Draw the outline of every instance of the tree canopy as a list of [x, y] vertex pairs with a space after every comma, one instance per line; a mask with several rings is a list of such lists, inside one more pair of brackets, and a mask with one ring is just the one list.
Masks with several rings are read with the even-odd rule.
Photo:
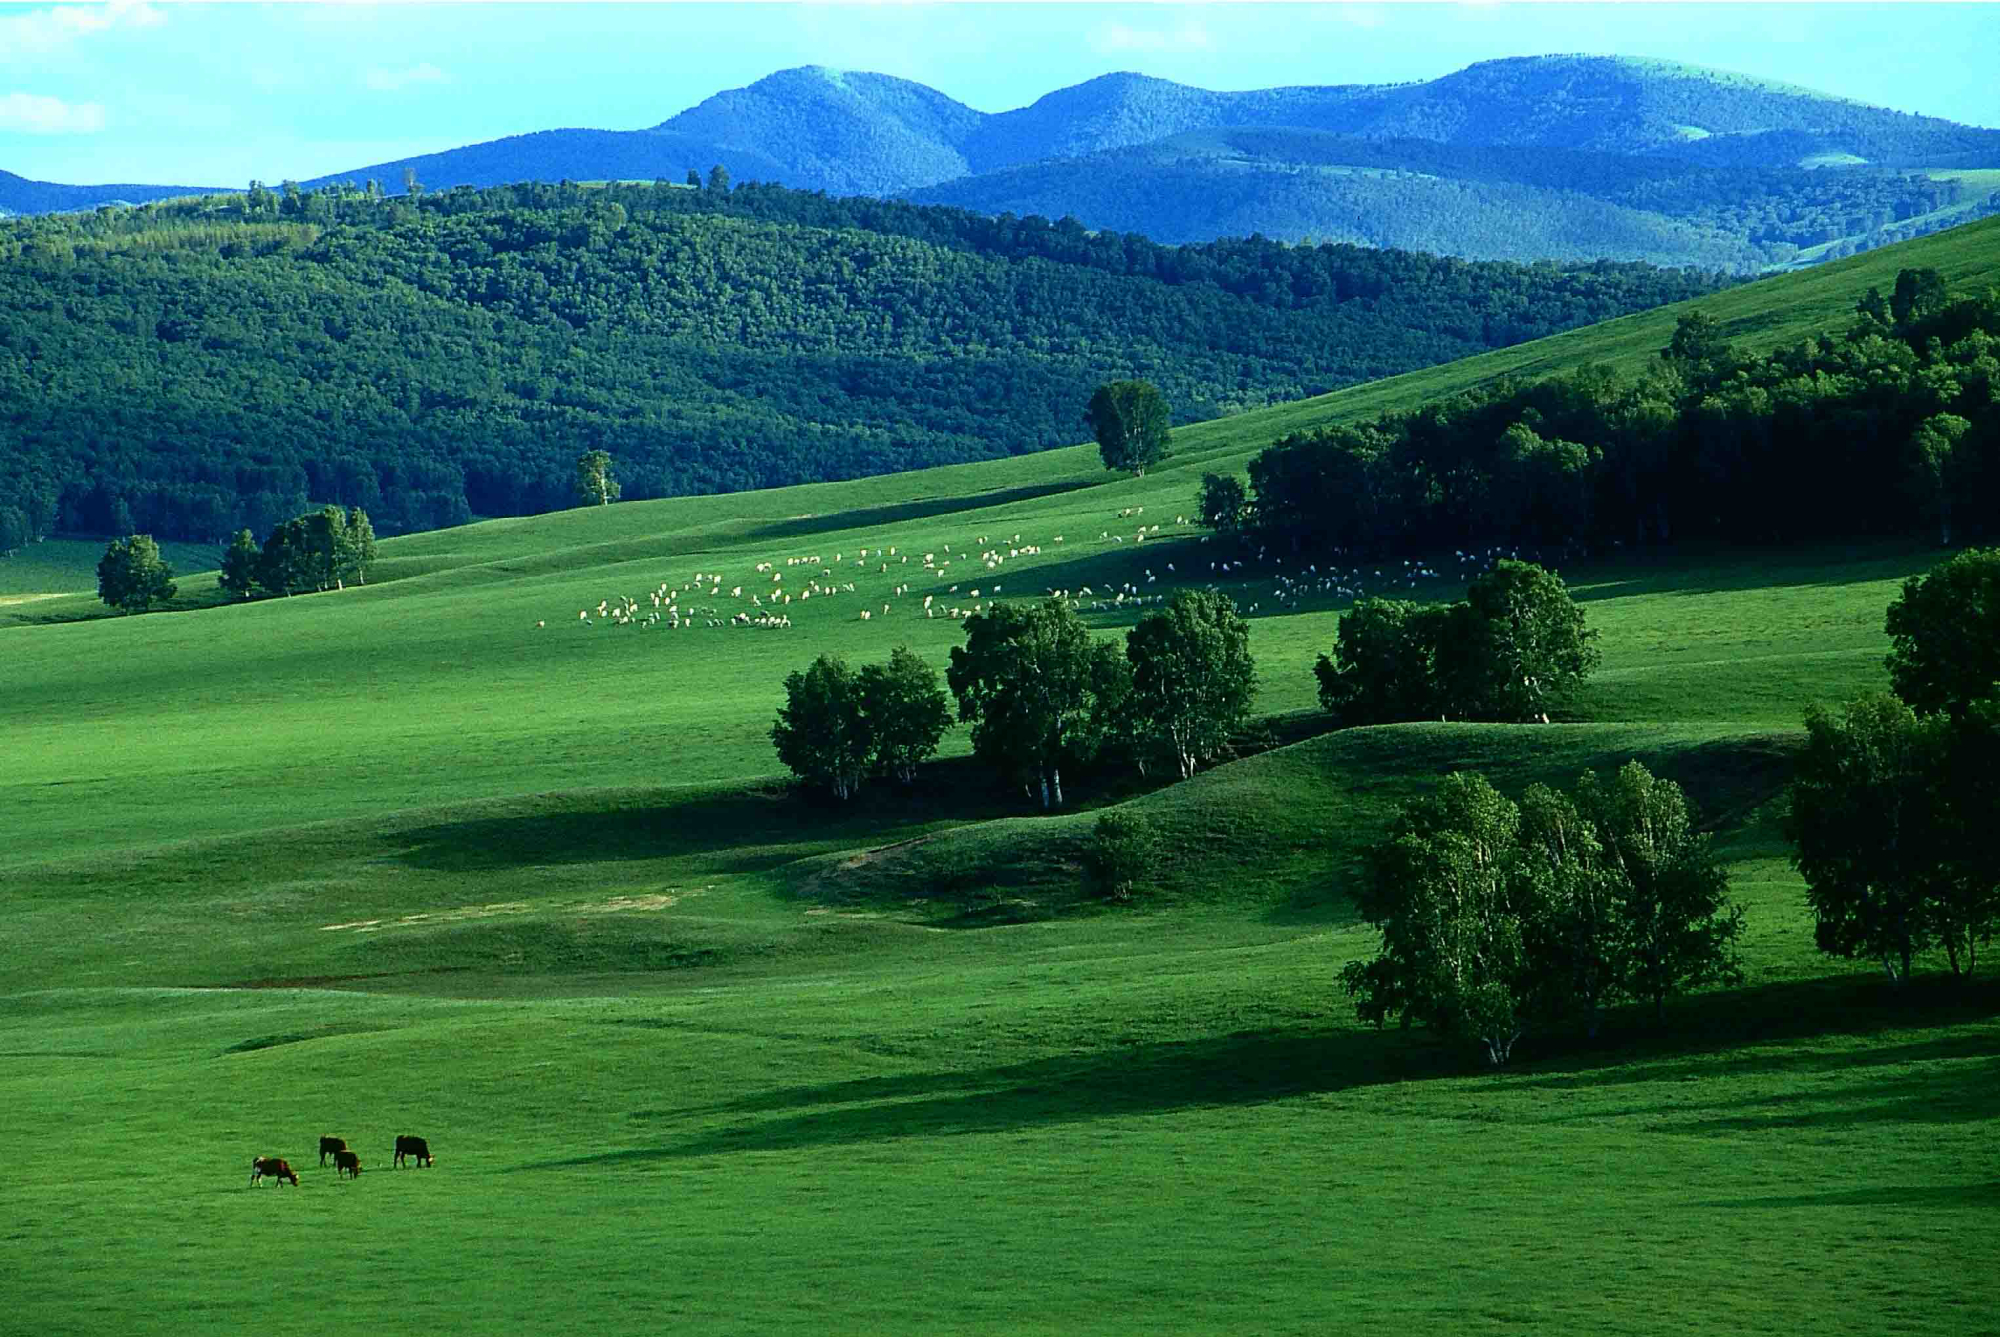
[[1091, 398], [1085, 416], [1091, 427], [1107, 470], [1129, 471], [1138, 477], [1169, 453], [1170, 415], [1166, 401], [1155, 386], [1140, 380], [1121, 380], [1100, 386]]
[[98, 590], [103, 602], [123, 613], [146, 612], [155, 605], [172, 599], [177, 591], [172, 569], [162, 558], [157, 542], [151, 535], [139, 534], [111, 541], [98, 565]]

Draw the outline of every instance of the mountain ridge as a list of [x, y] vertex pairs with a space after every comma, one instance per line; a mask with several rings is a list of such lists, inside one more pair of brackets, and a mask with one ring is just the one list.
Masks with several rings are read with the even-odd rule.
[[[1330, 236], [1371, 245], [1443, 249], [1447, 255], [1518, 260], [1604, 258], [1760, 270], [1913, 236], [1926, 215], [1942, 226], [1988, 206], [1930, 190], [1926, 177], [2000, 166], [2000, 131], [1905, 113], [1748, 75], [1637, 56], [1539, 55], [1478, 62], [1434, 79], [1393, 84], [1296, 85], [1227, 93], [1127, 71], [1103, 74], [1006, 111], [984, 113], [914, 80], [819, 65], [780, 70], [638, 130], [552, 129], [311, 178], [304, 187], [371, 178], [395, 194], [409, 172], [429, 190], [541, 180], [679, 180], [720, 164], [737, 183], [754, 180], [835, 194], [942, 200], [995, 213], [1033, 213], [1180, 242], [1257, 232], [1289, 241]], [[1362, 176], [1316, 192], [1300, 177], [1330, 167], [1323, 152], [1247, 154], [1242, 168], [1175, 157], [1174, 140], [1188, 134], [1284, 130], [1343, 136], [1355, 146], [1351, 167], [1421, 173], [1429, 144], [1480, 152], [1498, 162], [1511, 152], [1622, 154], [1635, 180], [1648, 159], [1680, 160], [1696, 170], [1792, 172], [1769, 208], [1777, 218], [1809, 217], [1795, 237], [1737, 216], [1748, 206], [1719, 196], [1692, 212], [1659, 209], [1580, 186], [1495, 182], [1495, 168], [1460, 157], [1453, 190]], [[0, 182], [0, 209], [34, 212], [93, 205], [62, 188]], [[1104, 155], [1164, 146], [1115, 161], [1125, 198], [1159, 200], [1154, 208], [1107, 207], [1096, 171]], [[1187, 191], [1225, 194], [1232, 202], [1199, 219], [1184, 198]], [[1383, 162], [1382, 144], [1411, 146], [1400, 163]], [[1830, 170], [1852, 174], [1838, 182], [1806, 175]], [[1733, 177], [1707, 177], [1717, 192], [1733, 187]], [[1565, 189], [1591, 196], [1589, 206], [1560, 195]]]

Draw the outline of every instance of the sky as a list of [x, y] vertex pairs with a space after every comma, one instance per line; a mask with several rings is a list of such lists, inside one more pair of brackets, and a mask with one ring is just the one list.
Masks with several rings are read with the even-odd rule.
[[49, 5], [0, 2], [0, 170], [62, 183], [222, 185], [309, 178], [518, 133], [561, 127], [633, 129], [654, 125], [711, 95], [794, 65], [819, 64], [913, 78], [982, 111], [1003, 111], [1100, 74], [1127, 69], [1210, 89], [1429, 80], [1486, 58], [1573, 52], [1667, 58], [1772, 79], [1885, 106], [2000, 129], [2000, 5], [1983, 3], [1380, 3], [1218, 4], [918, 3], [802, 4], [179, 3], [169, 0]]

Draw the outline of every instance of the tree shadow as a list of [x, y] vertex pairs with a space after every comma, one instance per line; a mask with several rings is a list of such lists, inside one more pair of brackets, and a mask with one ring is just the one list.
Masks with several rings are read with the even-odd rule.
[[1733, 1210], [1765, 1210], [1775, 1208], [1817, 1208], [1841, 1206], [1931, 1208], [1976, 1208], [1989, 1210], [2000, 1206], [2000, 1179], [1983, 1184], [1886, 1186], [1832, 1192], [1715, 1200], [1692, 1204], [1698, 1208]]
[[895, 524], [1037, 500], [1045, 497], [1086, 489], [1117, 479], [1107, 478], [1080, 478], [966, 494], [938, 497], [794, 517], [768, 523], [744, 532], [747, 539], [788, 539], [879, 525]]
[[716, 873], [765, 871], [830, 846], [889, 843], [918, 835], [940, 821], [973, 821], [1013, 814], [967, 757], [934, 762], [923, 784], [910, 792], [885, 781], [844, 804], [780, 780], [678, 796], [669, 791], [602, 791], [562, 797], [561, 810], [478, 817], [414, 827], [395, 835], [397, 860], [411, 867], [447, 872], [482, 872], [516, 868], [695, 857], [709, 858]]
[[[632, 1111], [635, 1124], [669, 1123], [702, 1115], [745, 1116], [736, 1125], [680, 1140], [522, 1165], [520, 1169], [557, 1169], [930, 1137], [996, 1133], [1187, 1109], [1240, 1106], [1400, 1082], [1469, 1076], [1480, 1070], [1465, 1047], [1422, 1036], [1343, 1029], [1318, 1029], [1139, 1044], [970, 1070], [883, 1075], [783, 1088], [706, 1106]], [[1850, 977], [1713, 994], [1671, 1016], [1672, 1033], [1613, 1027], [1600, 1040], [1560, 1039], [1520, 1071], [1497, 1074], [1496, 1094], [1625, 1085], [1795, 1070], [1813, 1072], [1934, 1060], [1990, 1058], [1990, 1035], [1925, 1037], [1874, 1055], [1731, 1054], [1744, 1043], [1838, 1035], [1856, 1036], [2000, 1014], [2000, 989], [1936, 991], [1884, 1005], [1880, 993]], [[1811, 1108], [1788, 1108], [1783, 1093], [1719, 1102], [1604, 1110], [1556, 1119], [1715, 1114], [1667, 1130], [1690, 1133], [1751, 1132], [1796, 1126], [1837, 1127], [1892, 1121], [1964, 1122], [1989, 1117], [1994, 1064], [1961, 1068], [1946, 1081], [1916, 1075], [1832, 1093]], [[1768, 1106], [1763, 1115], [1719, 1112]]]

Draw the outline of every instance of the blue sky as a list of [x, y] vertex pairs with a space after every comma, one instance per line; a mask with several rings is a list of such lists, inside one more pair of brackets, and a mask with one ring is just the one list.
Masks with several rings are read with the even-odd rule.
[[1709, 65], [1907, 110], [2000, 128], [2000, 4], [1421, 3], [1140, 5], [1034, 4], [202, 4], [131, 0], [103, 5], [0, 4], [0, 169], [47, 181], [223, 184], [310, 177], [519, 132], [568, 126], [628, 129], [652, 125], [712, 94], [786, 67], [814, 63], [911, 77], [981, 110], [1001, 111], [1102, 73], [1129, 69], [1212, 89], [1421, 80], [1498, 56], [1575, 52], [1648, 56]]

